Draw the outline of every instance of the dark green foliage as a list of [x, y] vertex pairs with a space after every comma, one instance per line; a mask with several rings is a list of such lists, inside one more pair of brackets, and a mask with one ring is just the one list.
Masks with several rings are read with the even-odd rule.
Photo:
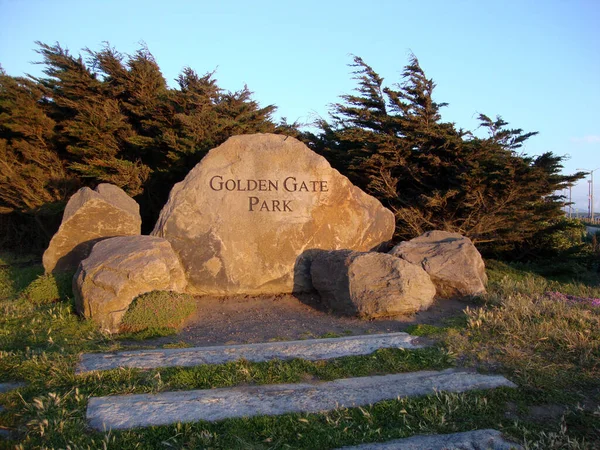
[[322, 120], [317, 124], [322, 131], [316, 135], [308, 133], [303, 136], [311, 147], [328, 158], [336, 168], [349, 176], [354, 183], [378, 198], [395, 213], [397, 221], [396, 239], [409, 239], [431, 229], [455, 231], [468, 236], [476, 243], [512, 248], [551, 227], [562, 214], [563, 199], [554, 193], [583, 177], [582, 173], [566, 176], [560, 174], [563, 158], [549, 153], [533, 158], [517, 152], [535, 134], [508, 128], [508, 123], [499, 118], [493, 120], [483, 114], [479, 117], [482, 128], [488, 132], [488, 137], [482, 138], [442, 121], [440, 109], [447, 104], [433, 101], [434, 82], [426, 77], [416, 57], [412, 56], [404, 70], [402, 84], [383, 88], [383, 79], [359, 57], [354, 57], [355, 78], [358, 83], [356, 94], [342, 96], [343, 102], [332, 105], [330, 122]]
[[497, 256], [507, 259], [526, 261], [535, 259], [541, 267], [547, 267], [543, 274], [550, 275], [554, 274], [561, 275], [575, 275], [593, 266], [596, 258], [593, 249], [593, 244], [586, 239], [587, 234], [585, 227], [581, 221], [575, 219], [561, 218], [548, 223], [526, 241], [520, 243], [514, 246], [508, 254], [499, 251]]
[[[276, 125], [271, 117], [276, 108], [272, 104], [262, 108], [252, 97], [252, 92], [246, 87], [236, 93], [221, 90], [211, 72], [199, 77], [191, 68], [185, 68], [178, 78], [176, 88], [169, 87], [150, 51], [144, 45], [132, 55], [123, 55], [107, 44], [99, 51], [85, 49], [85, 57], [75, 56], [58, 44], [50, 45], [38, 42], [44, 77], [11, 77], [0, 70], [0, 213], [13, 213], [2, 221], [2, 227], [18, 240], [19, 236], [7, 222], [27, 223], [19, 214], [31, 215], [43, 233], [27, 233], [28, 236], [39, 235], [45, 241], [36, 247], [44, 248], [54, 231], [67, 199], [81, 186], [109, 182], [121, 187], [140, 202], [145, 231], [151, 228], [174, 183], [181, 180], [187, 173], [207, 152], [233, 135], [260, 132], [297, 132], [295, 123]], [[46, 223], [54, 225], [45, 231]], [[22, 243], [33, 250], [29, 242]]]
[[22, 211], [34, 210], [47, 204], [63, 201], [69, 191], [68, 187], [70, 179], [66, 172], [65, 164], [54, 150], [53, 145], [55, 122], [46, 112], [41, 104], [44, 97], [44, 90], [40, 85], [30, 79], [8, 76], [0, 68], [0, 208], [5, 211], [17, 210]]
[[31, 212], [25, 213], [19, 211], [5, 212], [0, 212], [0, 248], [4, 251], [10, 251], [22, 254], [33, 253], [40, 256], [47, 247], [52, 235], [58, 228], [61, 222], [62, 216], [62, 212], [65, 202], [56, 204], [52, 204], [53, 208], [46, 208], [45, 206]]

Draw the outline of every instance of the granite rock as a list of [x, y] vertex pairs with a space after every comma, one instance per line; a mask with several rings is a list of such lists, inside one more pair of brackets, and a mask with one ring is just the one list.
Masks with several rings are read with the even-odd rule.
[[112, 332], [118, 331], [120, 323], [130, 304], [139, 295], [155, 290], [162, 290], [180, 292], [185, 290], [186, 282], [183, 269], [169, 242], [160, 238], [148, 236], [126, 236], [106, 239], [96, 244], [88, 258], [82, 261], [73, 279], [73, 286], [76, 308], [81, 315], [94, 321], [103, 329]]
[[43, 256], [43, 265], [46, 273], [75, 271], [79, 263], [88, 256], [94, 244], [109, 237], [128, 235], [140, 235], [141, 221], [139, 210], [139, 205], [121, 189], [111, 184], [99, 184], [94, 191], [87, 187], [82, 188], [69, 199], [65, 209], [60, 227], [53, 237]]
[[210, 294], [260, 294], [307, 291], [311, 289], [309, 272], [303, 254], [313, 249], [336, 249], [371, 250], [390, 240], [394, 231], [394, 215], [376, 199], [363, 192], [330, 166], [326, 160], [292, 137], [270, 134], [233, 136], [220, 146], [210, 151], [182, 182], [175, 185], [152, 233], [169, 241], [182, 261], [188, 280], [189, 293]]
[[427, 232], [416, 238], [397, 245], [388, 253], [412, 263], [419, 265], [428, 273], [436, 287], [437, 296], [441, 298], [475, 296], [486, 292], [487, 279], [484, 262], [480, 254], [473, 244], [470, 239], [458, 233], [453, 233], [436, 230]]
[[347, 250], [339, 251], [322, 251], [313, 255], [311, 266], [312, 284], [319, 293], [323, 302], [332, 310], [339, 313], [369, 318], [402, 314], [410, 314], [427, 308], [433, 303], [435, 288], [426, 272], [419, 266], [385, 253], [369, 252], [354, 252]]

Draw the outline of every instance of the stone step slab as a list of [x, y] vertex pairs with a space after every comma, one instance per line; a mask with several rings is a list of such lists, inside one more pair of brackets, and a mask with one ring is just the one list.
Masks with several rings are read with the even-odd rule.
[[2, 428], [0, 428], [0, 439], [8, 440], [11, 439], [11, 435], [10, 430]]
[[243, 359], [253, 362], [262, 362], [274, 359], [289, 359], [300, 358], [308, 360], [318, 360], [369, 354], [380, 348], [393, 348], [416, 349], [425, 346], [416, 342], [417, 338], [406, 333], [391, 333], [337, 338], [317, 339], [249, 344], [173, 349], [130, 351], [108, 354], [83, 354], [75, 372], [80, 374], [92, 371], [107, 370], [121, 367], [147, 369], [162, 367], [187, 367], [205, 364], [220, 364]]
[[25, 382], [2, 382], [4, 383], [0, 383], [0, 393], [5, 393], [19, 388], [25, 386]]
[[314, 413], [342, 407], [353, 407], [375, 403], [384, 400], [425, 395], [439, 391], [460, 392], [501, 387], [517, 387], [503, 376], [482, 374], [454, 369], [448, 369], [443, 371], [427, 371], [377, 376], [341, 379], [328, 382], [268, 385], [171, 392], [91, 398], [88, 403], [87, 416], [90, 426], [98, 430], [127, 429], [138, 427], [173, 424], [178, 422], [217, 421], [224, 419], [265, 415], [279, 415], [289, 413]]
[[[0, 395], [8, 392], [25, 386], [27, 384], [23, 382], [4, 382], [0, 384]], [[0, 439], [6, 440], [11, 439], [12, 435], [10, 429], [0, 427]], [[5, 409], [4, 406], [0, 405], [0, 414], [4, 413]]]
[[381, 443], [371, 443], [348, 447], [344, 447], [338, 450], [512, 450], [510, 449], [520, 450], [523, 448], [519, 445], [505, 440], [499, 431], [490, 429], [472, 431], [440, 435], [419, 435], [408, 438], [395, 440]]

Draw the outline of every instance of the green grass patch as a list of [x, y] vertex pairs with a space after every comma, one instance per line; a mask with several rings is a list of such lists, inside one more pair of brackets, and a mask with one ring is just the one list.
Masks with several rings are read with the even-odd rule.
[[409, 326], [406, 330], [406, 332], [414, 336], [431, 337], [437, 336], [444, 333], [445, 329], [443, 327], [427, 324], [414, 324]]
[[221, 365], [209, 366], [199, 366], [191, 368], [166, 368], [159, 371], [161, 380], [170, 389], [202, 389], [233, 386], [243, 384], [261, 384], [292, 383], [315, 379], [326, 381], [342, 378], [392, 373], [409, 372], [421, 370], [439, 370], [453, 366], [453, 357], [442, 349], [436, 347], [409, 351], [398, 349], [381, 349], [370, 355], [345, 357], [324, 361], [309, 361], [298, 359], [287, 361], [276, 360], [259, 363], [252, 363], [244, 360]]
[[148, 332], [148, 336], [171, 334], [179, 329], [187, 318], [195, 312], [197, 308], [197, 303], [193, 296], [189, 295], [163, 291], [154, 291], [138, 297], [133, 301], [123, 319], [121, 326], [122, 331], [131, 333]]
[[43, 274], [43, 268], [39, 265], [26, 265], [22, 266], [12, 265], [0, 265], [0, 300], [4, 300], [13, 299], [18, 296], [21, 292], [26, 287], [39, 276]]
[[462, 329], [468, 324], [465, 316], [462, 314], [459, 316], [445, 318], [440, 325], [422, 324], [414, 324], [409, 326], [405, 331], [413, 336], [432, 337], [432, 338], [441, 337], [453, 329]]
[[163, 345], [162, 348], [167, 349], [174, 349], [189, 348], [193, 346], [189, 343], [182, 341], [177, 341], [179, 342], [168, 343]]
[[507, 404], [517, 399], [518, 393], [509, 389], [503, 389], [455, 394], [442, 392], [417, 398], [406, 398], [384, 401], [371, 405], [355, 408], [342, 408], [318, 414], [289, 414], [271, 417], [257, 417], [225, 420], [215, 423], [202, 422], [153, 427], [108, 433], [85, 431], [85, 407], [89, 393], [76, 389], [63, 394], [53, 393], [35, 399], [20, 410], [28, 419], [29, 434], [23, 439], [24, 448], [88, 448], [104, 448], [135, 449], [143, 442], [146, 449], [174, 448], [257, 449], [281, 448], [304, 449], [327, 449], [370, 442], [380, 442], [419, 434], [450, 433], [483, 428], [497, 428], [514, 439], [527, 441], [528, 448], [547, 449], [569, 449], [592, 448], [586, 442], [585, 435], [590, 435], [590, 429], [582, 435], [578, 427], [592, 424], [590, 415], [570, 411], [558, 420], [558, 426], [509, 418], [505, 414]]

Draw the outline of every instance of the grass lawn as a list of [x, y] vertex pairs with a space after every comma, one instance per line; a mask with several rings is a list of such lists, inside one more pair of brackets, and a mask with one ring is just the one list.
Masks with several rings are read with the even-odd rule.
[[[27, 386], [0, 396], [0, 402], [6, 409], [0, 413], [0, 427], [11, 430], [12, 441], [0, 440], [0, 448], [68, 448], [72, 449], [185, 448], [325, 449], [367, 442], [381, 441], [425, 433], [445, 433], [495, 427], [531, 449], [561, 449], [600, 448], [600, 305], [592, 299], [600, 298], [599, 278], [594, 274], [583, 274], [579, 280], [548, 280], [525, 266], [518, 267], [488, 260], [489, 292], [481, 301], [481, 306], [467, 310], [464, 315], [441, 326], [414, 326], [410, 332], [435, 338], [437, 346], [413, 351], [381, 350], [370, 355], [315, 362], [301, 360], [254, 363], [243, 361], [221, 365], [150, 370], [122, 369], [77, 376], [73, 372], [80, 352], [119, 350], [120, 339], [99, 333], [93, 325], [73, 315], [69, 277], [55, 278], [42, 276], [41, 264], [3, 254], [0, 263], [0, 381], [25, 381]], [[456, 366], [476, 367], [481, 372], [502, 373], [520, 388], [455, 394], [440, 393], [424, 397], [380, 402], [369, 407], [342, 409], [320, 414], [299, 414], [174, 425], [98, 434], [86, 427], [85, 415], [87, 400], [92, 396], [220, 387], [248, 384], [284, 383], [445, 368]]]

